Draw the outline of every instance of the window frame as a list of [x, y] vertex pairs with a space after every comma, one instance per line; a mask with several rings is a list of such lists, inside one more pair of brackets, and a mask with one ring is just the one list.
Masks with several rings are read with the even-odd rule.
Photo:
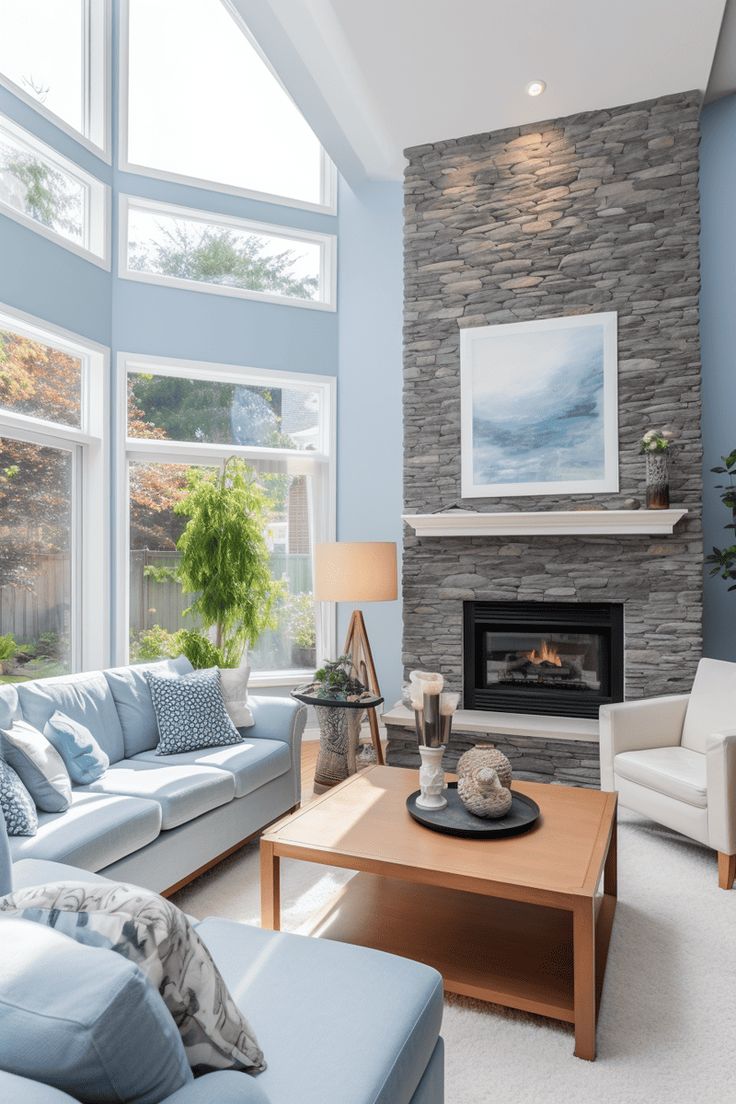
[[110, 529], [109, 491], [110, 468], [107, 429], [109, 422], [109, 348], [5, 304], [0, 303], [0, 328], [48, 345], [81, 361], [81, 426], [73, 427], [0, 408], [0, 436], [70, 452], [72, 456], [72, 531], [70, 545], [71, 570], [70, 663], [72, 672], [100, 669], [108, 665], [110, 657]]
[[0, 112], [0, 136], [5, 133], [33, 150], [63, 173], [72, 177], [87, 189], [83, 225], [84, 238], [89, 244], [80, 244], [38, 221], [0, 198], [0, 213], [43, 237], [107, 271], [111, 271], [111, 188], [105, 182], [66, 157], [4, 114]]
[[83, 44], [84, 69], [83, 76], [83, 110], [85, 131], [79, 131], [32, 96], [10, 78], [0, 71], [0, 84], [56, 127], [109, 165], [112, 161], [111, 121], [112, 117], [111, 75], [112, 29], [112, 0], [79, 0], [83, 8], [84, 39]]
[[[121, 171], [160, 180], [184, 184], [194, 187], [302, 210], [331, 215], [337, 215], [337, 169], [321, 143], [321, 201], [316, 203], [230, 184], [211, 179], [185, 175], [135, 163], [129, 159], [129, 52], [130, 44], [129, 27], [130, 9], [129, 0], [120, 0], [119, 51], [119, 97], [118, 120], [119, 145], [118, 166]], [[221, 0], [247, 39], [289, 98], [293, 99], [235, 7], [226, 0]]]
[[[185, 290], [322, 311], [335, 312], [337, 308], [337, 236], [326, 232], [300, 229], [214, 212], [197, 207], [188, 207], [123, 192], [119, 197], [118, 228], [118, 277], [122, 279]], [[316, 301], [273, 293], [234, 287], [131, 269], [128, 264], [129, 234], [129, 215], [131, 208], [159, 213], [163, 216], [179, 217], [209, 225], [262, 234], [291, 241], [303, 242], [320, 247], [320, 294], [325, 297]]]
[[[130, 523], [129, 466], [131, 461], [212, 466], [233, 456], [252, 461], [265, 460], [285, 462], [289, 473], [311, 475], [316, 489], [314, 512], [314, 543], [335, 541], [336, 534], [336, 379], [332, 376], [254, 368], [228, 364], [119, 352], [116, 367], [116, 408], [117, 412], [115, 466], [116, 533], [115, 610], [116, 636], [114, 644], [115, 662], [120, 665], [129, 662], [130, 606]], [[272, 387], [301, 388], [321, 391], [323, 406], [319, 452], [256, 446], [167, 441], [131, 438], [127, 434], [127, 377], [136, 372], [197, 380]], [[337, 608], [335, 603], [315, 602], [318, 653], [335, 655], [337, 635]], [[252, 672], [248, 684], [254, 688], [298, 685], [313, 674], [312, 669]]]

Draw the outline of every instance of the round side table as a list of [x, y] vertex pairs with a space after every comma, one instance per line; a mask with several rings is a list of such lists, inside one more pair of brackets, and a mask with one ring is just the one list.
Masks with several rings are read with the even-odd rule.
[[320, 792], [335, 785], [356, 772], [356, 761], [362, 717], [366, 709], [374, 708], [383, 703], [384, 699], [377, 696], [355, 701], [326, 698], [302, 693], [298, 687], [290, 695], [304, 704], [314, 706], [320, 729], [320, 744], [315, 773], [315, 789]]

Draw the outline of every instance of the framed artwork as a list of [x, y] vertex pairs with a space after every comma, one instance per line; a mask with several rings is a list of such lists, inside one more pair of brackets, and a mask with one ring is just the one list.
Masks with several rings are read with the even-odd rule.
[[464, 329], [461, 333], [461, 452], [462, 498], [535, 495], [618, 492], [617, 314], [608, 312]]

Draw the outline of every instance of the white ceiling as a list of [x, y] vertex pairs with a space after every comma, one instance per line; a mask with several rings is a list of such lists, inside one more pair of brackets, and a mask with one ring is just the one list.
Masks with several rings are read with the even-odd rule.
[[[244, 17], [276, 71], [347, 178], [398, 179], [403, 173], [405, 147], [623, 104], [686, 90], [707, 89], [726, 0], [229, 0]], [[547, 91], [537, 99], [526, 96], [525, 85], [538, 77], [547, 82]]]

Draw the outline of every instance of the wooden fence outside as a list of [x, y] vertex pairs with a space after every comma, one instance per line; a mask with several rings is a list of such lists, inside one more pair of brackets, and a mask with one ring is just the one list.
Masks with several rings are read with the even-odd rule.
[[39, 556], [35, 565], [38, 569], [32, 576], [30, 589], [13, 586], [0, 586], [0, 634], [12, 633], [17, 643], [32, 643], [44, 633], [51, 632], [63, 637], [68, 633], [71, 598], [71, 580], [69, 555], [62, 553]]

